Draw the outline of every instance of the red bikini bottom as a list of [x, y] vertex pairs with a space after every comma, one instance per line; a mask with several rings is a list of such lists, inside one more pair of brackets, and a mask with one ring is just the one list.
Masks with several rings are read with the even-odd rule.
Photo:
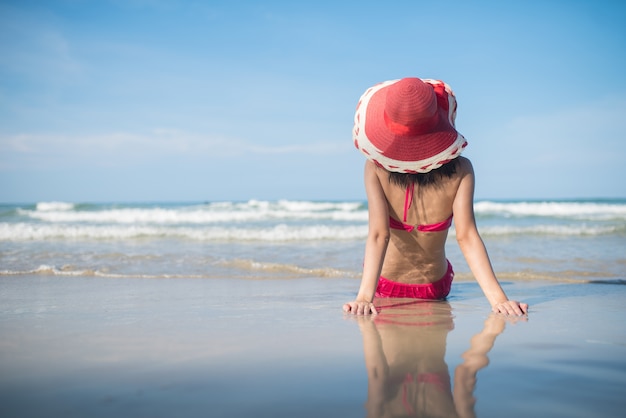
[[454, 276], [454, 272], [451, 264], [448, 260], [448, 267], [446, 272], [442, 278], [435, 282], [424, 284], [407, 284], [395, 282], [387, 279], [381, 276], [379, 280], [375, 295], [377, 297], [381, 297], [386, 298], [390, 297], [405, 298], [428, 299], [434, 300], [443, 299], [449, 294]]

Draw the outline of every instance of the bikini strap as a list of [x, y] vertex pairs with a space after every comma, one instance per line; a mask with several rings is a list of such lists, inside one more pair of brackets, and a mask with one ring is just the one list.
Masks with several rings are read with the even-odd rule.
[[403, 220], [406, 224], [407, 219], [408, 209], [409, 209], [411, 205], [413, 200], [414, 186], [413, 184], [409, 184], [411, 185], [407, 185], [405, 196], [404, 211]]

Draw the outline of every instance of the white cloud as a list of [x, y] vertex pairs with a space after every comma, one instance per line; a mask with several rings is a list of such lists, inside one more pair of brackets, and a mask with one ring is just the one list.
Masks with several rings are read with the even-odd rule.
[[626, 149], [622, 145], [626, 139], [626, 99], [620, 98], [609, 98], [574, 107], [557, 109], [552, 113], [541, 115], [533, 115], [520, 117], [513, 119], [506, 128], [505, 135], [509, 137], [509, 142], [514, 142], [520, 145], [524, 156], [531, 157], [534, 162], [546, 164], [564, 162], [568, 164], [579, 163], [599, 164], [621, 160], [626, 156]]
[[34, 165], [41, 167], [42, 163], [48, 167], [82, 164], [86, 161], [92, 161], [96, 164], [107, 166], [113, 162], [118, 163], [125, 161], [143, 161], [171, 156], [193, 159], [199, 156], [203, 158], [234, 158], [254, 154], [319, 154], [334, 154], [346, 151], [345, 144], [338, 142], [321, 142], [306, 144], [278, 145], [268, 145], [256, 144], [240, 139], [185, 132], [178, 130], [160, 128], [145, 134], [118, 132], [95, 135], [23, 134], [0, 136], [0, 167], [7, 169], [11, 167]]

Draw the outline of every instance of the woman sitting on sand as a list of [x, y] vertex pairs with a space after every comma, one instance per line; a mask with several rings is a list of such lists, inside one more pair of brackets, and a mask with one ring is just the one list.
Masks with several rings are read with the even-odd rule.
[[508, 299], [496, 278], [485, 247], [476, 227], [473, 209], [474, 175], [471, 161], [459, 156], [468, 142], [455, 130], [456, 103], [455, 96], [448, 85], [440, 81], [414, 78], [382, 82], [367, 90], [360, 99], [355, 115], [354, 144], [368, 159], [365, 165], [365, 182], [369, 213], [369, 231], [366, 246], [361, 284], [356, 300], [345, 304], [343, 311], [354, 314], [376, 314], [373, 297], [403, 297], [425, 299], [444, 299], [449, 293], [454, 273], [445, 253], [445, 244], [449, 227], [454, 219], [457, 240], [473, 274], [495, 312], [514, 315], [526, 314], [529, 305]]

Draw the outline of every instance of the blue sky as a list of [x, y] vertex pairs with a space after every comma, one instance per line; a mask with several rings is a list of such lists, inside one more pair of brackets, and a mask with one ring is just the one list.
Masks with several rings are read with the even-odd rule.
[[204, 201], [262, 199], [363, 199], [363, 156], [353, 148], [351, 134], [354, 109], [363, 90], [378, 82], [408, 76], [443, 79], [453, 87], [459, 101], [457, 127], [470, 143], [464, 154], [473, 161], [477, 175], [477, 199], [626, 197], [626, 6], [620, 1], [399, 1], [203, 1], [129, 0], [0, 1], [0, 202]]

